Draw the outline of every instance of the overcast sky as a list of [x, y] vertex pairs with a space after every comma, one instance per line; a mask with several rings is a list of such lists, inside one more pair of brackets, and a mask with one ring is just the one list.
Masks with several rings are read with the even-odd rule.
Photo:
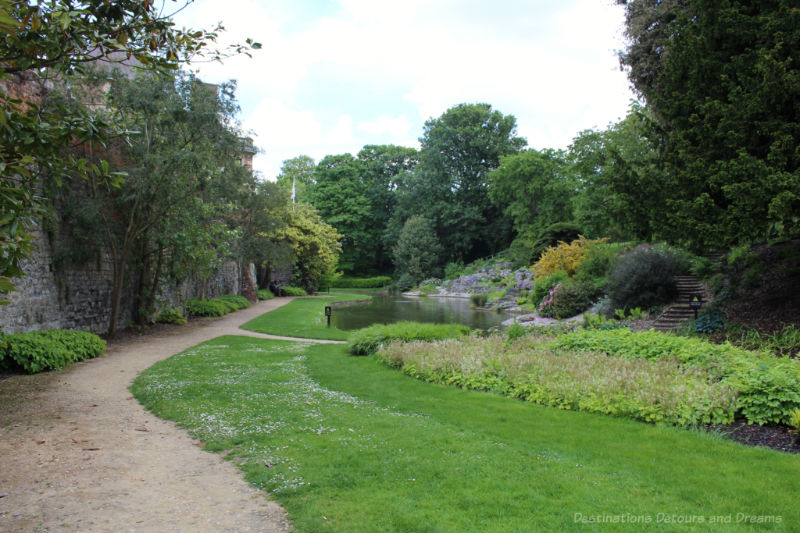
[[178, 26], [208, 29], [220, 21], [227, 29], [220, 42], [254, 39], [264, 46], [251, 57], [228, 58], [223, 64], [195, 65], [206, 82], [237, 80], [242, 123], [264, 152], [256, 157], [255, 167], [266, 179], [275, 179], [283, 160], [304, 154], [318, 160], [328, 154], [357, 153], [365, 144], [393, 144], [416, 147], [425, 121], [460, 103], [489, 103], [498, 111], [516, 116], [519, 134], [534, 148], [566, 148], [580, 130], [606, 126], [624, 116], [632, 96], [625, 74], [619, 68], [616, 52], [622, 48], [623, 10], [610, 0], [351, 0], [197, 0], [175, 18]]

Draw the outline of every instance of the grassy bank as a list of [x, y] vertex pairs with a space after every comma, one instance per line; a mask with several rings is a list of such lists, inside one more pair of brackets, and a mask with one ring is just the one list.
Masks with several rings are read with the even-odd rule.
[[[710, 435], [594, 414], [562, 411], [489, 394], [419, 382], [377, 363], [373, 357], [346, 356], [346, 347], [224, 337], [191, 349], [150, 368], [131, 387], [136, 398], [160, 416], [175, 420], [208, 445], [205, 449], [224, 453], [239, 465], [250, 482], [266, 490], [286, 508], [297, 531], [585, 531], [665, 531], [705, 530], [716, 516], [725, 531], [793, 531], [800, 523], [796, 497], [800, 490], [800, 462], [797, 457], [743, 446]], [[613, 522], [592, 526], [584, 521], [599, 516]], [[749, 524], [760, 517], [768, 523]]]
[[292, 337], [316, 339], [345, 340], [350, 333], [333, 327], [327, 327], [324, 312], [325, 306], [338, 302], [352, 301], [369, 299], [370, 295], [346, 293], [340, 294], [296, 299], [288, 304], [245, 323], [242, 328], [248, 330], [262, 333]]

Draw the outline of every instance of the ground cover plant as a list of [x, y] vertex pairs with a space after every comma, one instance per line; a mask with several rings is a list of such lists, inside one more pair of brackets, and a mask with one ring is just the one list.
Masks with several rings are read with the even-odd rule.
[[4, 335], [0, 334], [0, 370], [21, 370], [27, 373], [34, 373], [51, 370], [59, 370], [75, 362], [95, 357], [105, 352], [106, 342], [96, 335], [83, 331], [51, 329], [32, 332]]
[[733, 411], [726, 416], [741, 415], [750, 423], [763, 424], [789, 424], [792, 411], [800, 407], [800, 362], [794, 359], [775, 357], [767, 352], [750, 351], [726, 343], [718, 345], [705, 342], [699, 339], [682, 337], [653, 331], [635, 333], [627, 329], [592, 330], [582, 329], [557, 337], [552, 343], [553, 347], [607, 355], [611, 358], [644, 359], [652, 361], [672, 360], [685, 369], [707, 372], [707, 379], [728, 386], [736, 392], [736, 401]]
[[[686, 531], [686, 517], [704, 521], [732, 519], [722, 527], [729, 531], [789, 530], [800, 518], [795, 496], [800, 490], [800, 464], [795, 456], [744, 446], [707, 434], [588, 413], [563, 411], [485, 393], [435, 386], [410, 378], [377, 363], [373, 357], [350, 357], [341, 345], [315, 345], [224, 336], [156, 364], [138, 378], [131, 389], [136, 398], [158, 415], [178, 422], [210, 451], [222, 453], [239, 467], [252, 484], [269, 492], [288, 512], [295, 531], [585, 531], [591, 516], [649, 517], [649, 522], [603, 523], [602, 531]], [[752, 524], [759, 516], [767, 523]]]
[[282, 307], [260, 316], [242, 325], [242, 329], [264, 333], [292, 337], [317, 339], [346, 340], [350, 332], [327, 326], [324, 311], [325, 306], [340, 302], [355, 301], [369, 299], [369, 295], [346, 293], [338, 293], [330, 296], [299, 298]]
[[580, 410], [627, 417], [647, 422], [680, 425], [693, 425], [728, 422], [732, 420], [736, 405], [735, 390], [728, 384], [711, 380], [708, 372], [697, 368], [685, 369], [675, 360], [652, 361], [644, 359], [616, 358], [573, 350], [552, 349], [549, 337], [509, 335], [507, 339], [499, 334], [485, 338], [474, 337], [433, 343], [418, 342], [389, 344], [376, 352], [378, 360], [412, 377], [426, 381], [468, 389], [487, 390], [543, 405], [570, 410]]
[[273, 298], [276, 296], [268, 289], [259, 289], [257, 292], [257, 298], [260, 300], [268, 300]]
[[249, 301], [245, 297], [234, 295], [223, 295], [217, 298], [208, 299], [204, 300], [200, 299], [190, 299], [186, 304], [185, 308], [188, 315], [202, 317], [218, 317], [250, 306]]
[[460, 324], [441, 324], [404, 321], [390, 324], [375, 324], [351, 333], [348, 339], [348, 352], [353, 355], [367, 355], [373, 353], [382, 345], [398, 340], [403, 342], [414, 341], [423, 341], [427, 342], [464, 336], [470, 333], [470, 327]]
[[299, 296], [307, 296], [307, 291], [301, 287], [289, 286], [283, 286], [279, 288], [281, 295], [286, 296], [298, 297]]

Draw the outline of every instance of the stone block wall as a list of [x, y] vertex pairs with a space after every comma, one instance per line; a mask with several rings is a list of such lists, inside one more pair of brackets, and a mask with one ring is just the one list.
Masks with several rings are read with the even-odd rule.
[[[111, 307], [111, 294], [113, 286], [113, 264], [107, 256], [89, 264], [56, 272], [53, 263], [53, 253], [47, 237], [37, 231], [35, 242], [36, 249], [31, 258], [23, 262], [22, 268], [29, 275], [14, 279], [17, 289], [9, 295], [10, 305], [0, 306], [0, 332], [13, 333], [53, 328], [85, 330], [100, 334], [108, 330]], [[163, 284], [157, 299], [163, 307], [181, 307], [187, 299], [200, 297], [211, 298], [226, 294], [242, 294], [245, 286], [243, 276], [245, 267], [255, 280], [254, 266], [250, 264], [243, 266], [234, 261], [227, 261], [216, 273], [206, 280], [189, 279], [178, 285]], [[118, 326], [121, 330], [133, 321], [133, 293], [129, 291], [123, 294]]]

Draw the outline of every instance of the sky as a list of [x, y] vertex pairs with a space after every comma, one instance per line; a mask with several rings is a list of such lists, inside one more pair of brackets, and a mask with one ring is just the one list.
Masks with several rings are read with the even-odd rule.
[[366, 144], [393, 144], [418, 148], [425, 121], [460, 103], [486, 103], [517, 120], [518, 132], [533, 149], [566, 148], [582, 129], [603, 128], [623, 117], [633, 96], [616, 55], [623, 46], [623, 9], [609, 0], [299, 0], [196, 0], [174, 18], [178, 27], [210, 29], [220, 21], [226, 29], [218, 43], [243, 42], [248, 37], [262, 44], [262, 49], [218, 63], [196, 63], [191, 66], [205, 82], [238, 81], [239, 120], [261, 150], [254, 160], [254, 168], [266, 179], [274, 180], [284, 160], [305, 154], [317, 161], [328, 154], [357, 153]]

